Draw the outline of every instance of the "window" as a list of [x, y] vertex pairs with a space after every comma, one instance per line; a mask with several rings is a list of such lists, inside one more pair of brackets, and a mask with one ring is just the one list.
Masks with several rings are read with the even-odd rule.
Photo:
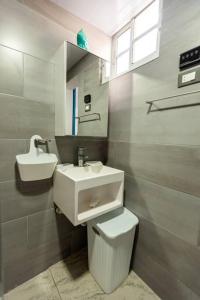
[[116, 53], [116, 64], [117, 74], [127, 71], [129, 68], [129, 62], [130, 50], [131, 34], [131, 30], [130, 28], [126, 30], [117, 38]]
[[111, 65], [109, 61], [105, 61], [104, 59], [101, 59], [101, 84], [103, 84], [109, 81], [110, 77], [110, 73]]
[[141, 60], [148, 56], [156, 51], [157, 47], [157, 43], [158, 31], [157, 29], [153, 29], [153, 30], [147, 33], [146, 35], [139, 39], [134, 42], [133, 49], [133, 63]]
[[134, 69], [156, 58], [159, 54], [159, 44], [160, 22], [160, 14], [161, 0], [154, 0], [138, 14], [134, 17], [132, 21], [126, 25], [123, 29], [114, 36], [113, 43], [113, 63], [114, 67], [113, 74], [114, 76], [122, 74], [126, 72]]

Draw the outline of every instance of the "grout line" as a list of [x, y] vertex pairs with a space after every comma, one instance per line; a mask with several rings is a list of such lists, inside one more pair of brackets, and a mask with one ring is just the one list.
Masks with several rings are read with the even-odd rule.
[[[183, 237], [178, 235], [178, 233], [173, 232], [168, 229], [162, 225], [159, 224], [152, 219], [148, 219], [148, 217], [146, 216], [144, 216], [134, 208], [133, 209], [129, 208], [126, 206], [129, 210], [138, 216], [138, 218], [140, 218], [144, 220], [148, 223], [150, 223], [154, 226], [158, 227], [159, 228], [163, 231], [168, 233], [170, 235], [191, 247], [195, 248], [197, 251], [199, 248], [199, 246], [198, 245], [188, 241], [189, 240], [184, 239]], [[193, 228], [189, 228], [192, 230], [193, 230]], [[151, 218], [151, 214], [149, 217]]]
[[54, 211], [56, 214], [55, 209], [56, 208], [49, 206], [51, 207], [41, 210], [40, 210], [31, 214], [27, 215], [27, 217], [31, 217], [35, 215], [39, 214], [43, 212], [47, 212]]
[[24, 219], [26, 219], [28, 223], [28, 221], [27, 217], [29, 216], [24, 216], [22, 217], [17, 218], [10, 220], [9, 220], [5, 222], [0, 222], [0, 225], [5, 225], [9, 223]]
[[53, 281], [56, 289], [57, 289], [58, 294], [60, 298], [60, 300], [62, 300], [62, 298], [57, 285], [55, 281], [54, 277], [51, 271], [51, 267], [49, 267], [49, 271], [51, 275]]
[[0, 96], [1, 95], [9, 96], [17, 98], [25, 99], [24, 96], [17, 95], [13, 94], [4, 93], [0, 92]]
[[13, 179], [3, 180], [4, 181], [0, 180], [0, 184], [2, 184], [5, 183], [3, 184], [8, 183], [13, 183], [17, 181], [14, 177]]
[[177, 147], [192, 148], [199, 147], [200, 145], [200, 144], [181, 144], [165, 143], [167, 144], [163, 143], [149, 143], [133, 142], [121, 140], [116, 140], [108, 139], [108, 143], [112, 143], [117, 144], [117, 143], [126, 144], [136, 145], [140, 145], [145, 147], [146, 146], [166, 146]]
[[29, 221], [29, 217], [31, 217], [35, 215], [39, 214], [43, 212], [46, 212], [51, 210], [55, 210], [54, 207], [51, 207], [47, 208], [43, 210], [38, 210], [38, 211], [31, 214], [26, 215], [21, 217], [19, 217], [5, 221], [6, 222], [0, 222], [0, 225], [9, 223], [19, 220], [26, 218], [27, 218], [27, 235], [28, 233], [28, 227]]
[[[148, 253], [147, 252], [147, 257], [151, 260], [153, 264], [157, 265], [162, 271], [163, 272], [171, 277], [176, 282], [181, 283], [179, 284], [184, 285], [188, 288], [193, 292], [190, 287], [189, 287], [184, 283], [186, 282], [181, 281], [178, 277], [174, 277], [176, 276], [175, 274], [170, 272], [163, 264], [158, 261]], [[132, 269], [132, 270], [139, 278], [141, 280], [150, 288], [153, 292], [154, 293], [158, 296], [160, 300], [162, 300], [159, 295], [155, 288], [153, 288], [145, 281], [144, 280], [141, 276]], [[143, 262], [139, 262], [139, 266], [142, 266], [144, 268], [145, 266]]]
[[29, 138], [23, 138], [25, 139], [21, 138], [0, 138], [0, 141], [5, 141], [3, 140], [8, 141], [26, 141], [31, 139]]
[[21, 50], [19, 50], [15, 48], [8, 46], [4, 44], [0, 43], [0, 47], [1, 46], [5, 48], [15, 51], [24, 55], [29, 56], [36, 59], [46, 63], [48, 63], [52, 65], [56, 65], [55, 64], [51, 59], [47, 60], [43, 58], [39, 57], [38, 57], [27, 52], [25, 52]]
[[133, 178], [133, 179], [137, 177], [142, 179], [143, 180], [151, 183], [155, 185], [163, 187], [171, 190], [174, 191], [188, 195], [193, 196], [191, 197], [199, 198], [199, 195], [193, 194], [190, 193], [182, 190], [178, 190], [177, 188], [169, 186], [169, 185], [159, 183], [155, 181], [154, 181], [148, 177], [147, 177], [140, 175], [133, 175], [129, 174], [125, 171], [124, 170], [125, 176]]
[[[12, 141], [30, 141], [31, 137], [31, 136], [28, 138], [29, 137], [25, 138], [0, 138], [0, 142], [1, 140]], [[49, 139], [52, 138], [50, 139], [55, 140], [55, 138], [53, 138], [49, 137]]]
[[[25, 95], [22, 96], [13, 94], [3, 93], [0, 92], [0, 96], [2, 95], [12, 97], [19, 98], [21, 100], [37, 103], [42, 104], [40, 105], [50, 106], [54, 107], [55, 106], [55, 102], [54, 101], [48, 102], [43, 101], [27, 97], [23, 96]], [[24, 93], [24, 87], [23, 89], [23, 95]], [[24, 82], [24, 79], [23, 80]], [[23, 84], [24, 86], [24, 83]]]
[[29, 221], [28, 216], [26, 216], [27, 220], [27, 224], [26, 228], [27, 226], [26, 233], [26, 239], [27, 247], [28, 249], [29, 239]]
[[25, 94], [24, 96], [25, 92], [25, 58], [23, 53], [22, 56], [22, 62], [23, 76], [23, 91], [22, 95], [23, 93], [23, 98], [25, 98]]

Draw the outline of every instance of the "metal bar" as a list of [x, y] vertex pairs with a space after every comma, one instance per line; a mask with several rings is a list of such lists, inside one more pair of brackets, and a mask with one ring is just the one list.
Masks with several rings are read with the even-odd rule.
[[173, 106], [169, 107], [161, 108], [151, 109], [151, 108], [153, 104], [154, 103], [149, 103], [150, 106], [147, 113], [161, 111], [175, 109], [187, 107], [197, 106], [200, 105], [200, 103], [196, 103], [186, 104]]
[[154, 102], [161, 101], [169, 99], [177, 98], [178, 97], [185, 96], [198, 93], [200, 92], [200, 90], [195, 90], [197, 91], [193, 91], [180, 94], [166, 97], [162, 98], [149, 101], [146, 101], [147, 104], [153, 104]]
[[[101, 118], [100, 113], [90, 113], [92, 114], [88, 114], [76, 117], [75, 118], [79, 120], [79, 123], [81, 123], [93, 121], [101, 120]], [[93, 116], [91, 115], [95, 115], [99, 118], [86, 120], [81, 121], [81, 117], [82, 118], [89, 116]]]
[[82, 123], [94, 121], [101, 120], [99, 119], [89, 119], [91, 120], [80, 121], [79, 119], [79, 124]]
[[76, 117], [75, 119], [76, 111], [76, 88], [74, 88], [72, 94], [72, 135], [75, 136], [76, 134]]

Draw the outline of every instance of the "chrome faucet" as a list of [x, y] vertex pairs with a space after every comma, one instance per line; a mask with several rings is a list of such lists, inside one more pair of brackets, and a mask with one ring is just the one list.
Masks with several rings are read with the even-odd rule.
[[38, 146], [46, 146], [46, 150], [48, 154], [49, 153], [49, 149], [48, 142], [50, 142], [50, 140], [44, 139], [35, 139], [34, 142], [36, 148], [38, 148]]
[[85, 150], [88, 150], [84, 147], [79, 147], [78, 150], [78, 166], [81, 167], [85, 166], [86, 162], [86, 160], [88, 157], [89, 156], [85, 155]]

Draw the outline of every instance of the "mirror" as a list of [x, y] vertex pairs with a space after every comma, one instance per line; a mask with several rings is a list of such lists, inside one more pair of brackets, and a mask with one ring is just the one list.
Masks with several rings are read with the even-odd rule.
[[87, 51], [67, 42], [67, 60], [66, 89], [67, 91], [66, 96], [67, 116], [66, 116], [68, 131], [74, 136], [92, 136], [107, 137], [108, 121], [108, 83], [110, 67], [110, 63], [102, 59]]

